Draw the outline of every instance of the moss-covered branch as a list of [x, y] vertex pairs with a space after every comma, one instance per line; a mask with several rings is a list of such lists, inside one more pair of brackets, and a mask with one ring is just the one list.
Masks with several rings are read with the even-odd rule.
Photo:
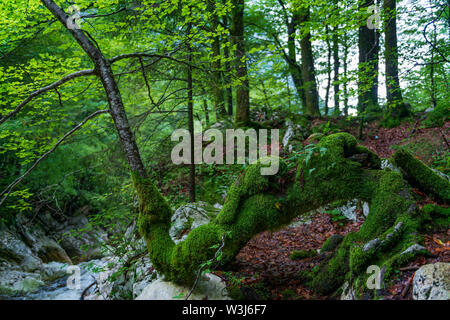
[[366, 148], [357, 145], [356, 139], [348, 133], [339, 133], [323, 138], [309, 156], [299, 161], [295, 180], [286, 192], [281, 193], [276, 187], [279, 176], [260, 176], [261, 163], [251, 164], [230, 188], [223, 209], [216, 218], [208, 224], [195, 229], [189, 234], [186, 240], [176, 245], [169, 236], [171, 210], [152, 182], [133, 175], [134, 183], [138, 191], [140, 202], [139, 230], [146, 240], [150, 256], [156, 269], [165, 275], [167, 279], [181, 283], [192, 283], [200, 266], [214, 256], [215, 249], [225, 234], [224, 258], [223, 262], [231, 261], [245, 244], [256, 234], [265, 230], [273, 230], [288, 224], [293, 218], [321, 206], [340, 200], [361, 199], [370, 203], [371, 211], [359, 232], [347, 235], [339, 245], [329, 261], [323, 264], [315, 275], [312, 283], [317, 290], [328, 293], [337, 289], [344, 281], [364, 276], [364, 268], [370, 264], [380, 264], [388, 268], [409, 257], [409, 253], [404, 253], [410, 246], [420, 241], [416, 232], [420, 221], [408, 186], [400, 173], [380, 170], [380, 158]]

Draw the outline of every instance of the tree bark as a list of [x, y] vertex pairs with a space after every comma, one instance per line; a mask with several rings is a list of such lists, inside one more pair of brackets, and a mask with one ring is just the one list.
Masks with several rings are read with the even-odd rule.
[[387, 99], [388, 117], [391, 119], [397, 120], [408, 115], [407, 109], [403, 101], [399, 80], [398, 63], [398, 50], [397, 41], [396, 18], [396, 0], [384, 0], [383, 7], [384, 11], [387, 16], [387, 19], [385, 23], [385, 61], [386, 87]]
[[[212, 43], [212, 51], [214, 60], [212, 64], [213, 72], [212, 71], [213, 79], [214, 105], [215, 110], [217, 115], [221, 118], [227, 114], [225, 107], [225, 93], [222, 74], [221, 65], [221, 47], [220, 36], [214, 35]], [[213, 31], [211, 32], [215, 33], [217, 28], [219, 25], [219, 20], [217, 15], [213, 13], [211, 26]], [[207, 1], [211, 12], [214, 12], [215, 8], [215, 4], [211, 1]]]
[[315, 116], [320, 116], [317, 87], [314, 63], [311, 40], [311, 34], [308, 28], [305, 24], [309, 21], [310, 15], [310, 8], [308, 7], [300, 10], [302, 11], [299, 14], [299, 21], [303, 28], [307, 28], [308, 29], [301, 39], [300, 43], [301, 47], [302, 61], [302, 71], [305, 94], [306, 106], [307, 114]]
[[343, 84], [343, 91], [344, 111], [344, 115], [347, 116], [349, 107], [348, 102], [347, 76], [348, 76], [348, 61], [347, 63], [348, 57], [348, 45], [349, 47], [347, 33], [345, 33], [343, 37], [344, 37], [344, 47], [343, 68], [344, 79]]
[[339, 40], [337, 32], [338, 28], [339, 27], [335, 27], [333, 30], [333, 53], [334, 73], [334, 77], [333, 81], [334, 85], [334, 114], [339, 116], [340, 112], [339, 105], [340, 99], [339, 90], [340, 86], [339, 81], [339, 70], [340, 66], [339, 53]]
[[295, 41], [296, 37], [297, 26], [299, 22], [299, 16], [296, 14], [294, 14], [290, 21], [286, 20], [288, 35], [288, 42], [287, 40], [288, 48], [288, 65], [290, 73], [298, 95], [304, 109], [306, 108], [306, 101], [304, 89], [303, 85], [302, 70], [301, 65], [297, 62], [296, 47]]
[[188, 57], [187, 78], [187, 97], [188, 101], [187, 105], [188, 113], [188, 125], [190, 136], [190, 157], [189, 172], [190, 170], [189, 179], [189, 192], [190, 202], [195, 202], [196, 195], [195, 191], [196, 187], [195, 182], [195, 140], [194, 125], [193, 102], [193, 90], [192, 67], [191, 68], [192, 60], [192, 50], [190, 41], [190, 36], [192, 25], [193, 24], [189, 23], [187, 29], [187, 34], [188, 38], [187, 45]]
[[[364, 25], [359, 28], [358, 44], [359, 54], [358, 77], [358, 109], [359, 113], [364, 112], [369, 107], [374, 107], [378, 105], [378, 64], [379, 44], [375, 29], [369, 29], [364, 20]], [[370, 6], [375, 4], [375, 0], [364, 0], [360, 5], [359, 10], [365, 10]]]
[[[101, 51], [85, 34], [82, 30], [76, 29], [68, 29], [74, 38], [90, 58], [94, 65], [96, 74], [100, 78], [106, 94], [109, 106], [109, 110], [111, 115], [129, 164], [132, 171], [138, 173], [141, 177], [146, 178], [147, 174], [143, 164], [135, 138], [130, 128], [128, 120], [117, 84], [114, 78], [112, 70], [109, 62], [104, 56]], [[45, 7], [67, 28], [67, 22], [68, 16], [53, 0], [41, 0]]]
[[231, 26], [233, 41], [236, 46], [235, 58], [236, 76], [241, 80], [241, 84], [236, 87], [236, 103], [235, 126], [244, 126], [248, 124], [250, 120], [250, 107], [249, 86], [249, 82], [246, 63], [244, 60], [246, 55], [244, 33], [244, 13], [245, 5], [244, 0], [233, 0], [234, 7], [232, 10], [232, 26]]
[[[226, 74], [224, 78], [225, 81], [228, 86], [227, 85], [226, 92], [226, 96], [227, 112], [229, 116], [233, 116], [233, 91], [231, 86], [228, 85], [231, 83], [230, 77], [231, 69], [231, 65], [229, 61], [230, 55], [229, 47], [225, 45], [224, 49], [225, 67]], [[227, 28], [228, 26], [228, 20], [226, 16], [223, 19], [224, 26]]]
[[325, 108], [324, 112], [327, 116], [329, 112], [329, 96], [331, 84], [331, 57], [332, 53], [329, 36], [329, 28], [327, 24], [325, 27], [326, 40], [327, 48], [327, 82], [325, 98]]

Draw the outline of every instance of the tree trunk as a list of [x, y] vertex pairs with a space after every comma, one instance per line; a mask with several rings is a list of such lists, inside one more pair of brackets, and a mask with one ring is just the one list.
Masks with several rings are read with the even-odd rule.
[[188, 24], [187, 33], [188, 39], [187, 46], [188, 56], [187, 79], [187, 84], [188, 114], [188, 125], [190, 136], [190, 157], [189, 172], [190, 170], [189, 179], [189, 190], [190, 202], [195, 202], [196, 195], [195, 192], [196, 187], [195, 184], [195, 140], [194, 125], [193, 102], [193, 90], [192, 67], [192, 50], [190, 40], [190, 36], [192, 25], [191, 23]]
[[203, 106], [205, 114], [205, 117], [206, 125], [209, 125], [209, 113], [208, 104], [206, 99], [203, 99]]
[[288, 57], [287, 61], [290, 73], [299, 98], [302, 104], [303, 109], [307, 108], [306, 107], [306, 101], [303, 84], [302, 73], [301, 67], [297, 61], [296, 50], [295, 37], [296, 39], [297, 24], [299, 23], [299, 19], [298, 15], [294, 14], [290, 21], [286, 20], [288, 35], [288, 42], [287, 40], [288, 48]]
[[[369, 29], [364, 20], [364, 25], [359, 28], [358, 46], [359, 50], [358, 81], [358, 109], [359, 113], [363, 113], [368, 107], [376, 107], [378, 104], [378, 99], [377, 95], [378, 91], [378, 83], [377, 79], [378, 75], [378, 63], [379, 45], [375, 29]], [[375, 1], [373, 0], [365, 0], [360, 5], [359, 10], [366, 10], [369, 6], [374, 5]]]
[[348, 72], [348, 61], [347, 63], [348, 57], [348, 45], [349, 47], [347, 33], [343, 34], [344, 40], [344, 47], [343, 68], [344, 79], [343, 84], [343, 91], [344, 111], [344, 115], [347, 116], [349, 107], [348, 102], [348, 91], [347, 87], [348, 79], [347, 80]]
[[331, 57], [332, 53], [329, 36], [329, 28], [327, 24], [325, 27], [326, 38], [327, 50], [327, 82], [325, 98], [325, 108], [324, 112], [327, 116], [329, 112], [329, 96], [331, 84]]
[[[320, 116], [317, 87], [316, 80], [314, 62], [311, 40], [311, 34], [309, 30], [302, 36], [300, 43], [301, 47], [302, 63], [302, 71], [305, 94], [306, 106], [307, 114], [315, 116]], [[299, 15], [299, 21], [303, 28], [309, 28], [305, 25], [309, 20], [309, 7], [302, 9]]]
[[[228, 61], [230, 56], [229, 47], [225, 45], [224, 52], [224, 57], [226, 61], [225, 64], [225, 69], [226, 73], [225, 77], [225, 81], [228, 87], [226, 88], [226, 92], [227, 112], [230, 117], [231, 116], [233, 115], [233, 98], [232, 87], [228, 85], [231, 83], [230, 76], [231, 70], [231, 66], [229, 61]], [[227, 27], [227, 22], [225, 18], [224, 23]]]
[[250, 120], [249, 116], [250, 107], [249, 86], [249, 82], [245, 57], [246, 53], [245, 49], [244, 28], [244, 11], [245, 7], [244, 0], [233, 0], [234, 7], [232, 10], [232, 22], [231, 31], [233, 42], [236, 46], [235, 58], [236, 76], [241, 80], [241, 84], [236, 87], [236, 103], [235, 126], [244, 126], [248, 124]]
[[[225, 93], [222, 74], [221, 65], [221, 50], [220, 36], [214, 35], [212, 43], [212, 51], [214, 60], [212, 64], [213, 71], [212, 74], [213, 81], [214, 103], [214, 107], [217, 115], [221, 118], [227, 114], [225, 107]], [[219, 24], [219, 20], [216, 14], [213, 14], [211, 26], [214, 34], [215, 33]], [[208, 1], [209, 7], [211, 12], [214, 12], [215, 6], [212, 1]]]
[[399, 119], [408, 115], [408, 110], [403, 100], [399, 82], [398, 61], [397, 33], [396, 26], [396, 0], [384, 0], [383, 7], [384, 11], [387, 16], [385, 24], [385, 64], [387, 103], [388, 114], [386, 120], [388, 126], [393, 126], [399, 124]]
[[340, 100], [339, 89], [340, 85], [339, 84], [339, 70], [340, 66], [339, 53], [339, 41], [337, 32], [338, 28], [339, 27], [337, 27], [333, 29], [333, 51], [334, 73], [334, 81], [333, 79], [334, 86], [334, 115], [339, 115], [340, 113], [339, 104]]
[[[143, 164], [135, 138], [130, 128], [129, 124], [120, 93], [108, 60], [103, 55], [100, 49], [96, 47], [90, 39], [86, 36], [82, 30], [74, 29], [68, 29], [74, 38], [90, 58], [94, 65], [96, 72], [102, 83], [107, 97], [111, 115], [130, 167], [133, 172], [143, 178], [147, 178], [147, 174]], [[66, 27], [68, 16], [53, 0], [41, 0], [45, 7]]]

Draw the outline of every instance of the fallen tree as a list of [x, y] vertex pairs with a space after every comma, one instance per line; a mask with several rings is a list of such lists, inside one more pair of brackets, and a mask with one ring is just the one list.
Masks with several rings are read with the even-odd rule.
[[[385, 277], [389, 276], [395, 267], [404, 263], [418, 254], [427, 254], [426, 250], [419, 245], [422, 240], [418, 232], [422, 221], [421, 214], [416, 206], [408, 184], [400, 173], [389, 170], [381, 170], [379, 157], [366, 148], [358, 145], [354, 137], [345, 132], [324, 137], [317, 145], [310, 157], [299, 160], [295, 181], [284, 191], [277, 187], [278, 176], [260, 176], [260, 169], [263, 164], [259, 162], [248, 167], [245, 172], [230, 188], [223, 208], [215, 220], [192, 231], [184, 241], [175, 245], [169, 235], [171, 212], [170, 207], [149, 179], [141, 179], [137, 174], [133, 174], [134, 183], [139, 195], [140, 203], [139, 229], [146, 241], [151, 259], [156, 269], [165, 275], [168, 280], [191, 285], [197, 272], [203, 263], [213, 257], [221, 240], [225, 236], [222, 264], [231, 261], [245, 244], [256, 234], [265, 230], [274, 230], [286, 225], [295, 217], [338, 200], [360, 199], [369, 202], [371, 210], [366, 220], [358, 232], [348, 234], [339, 245], [330, 259], [322, 264], [319, 269], [311, 274], [311, 283], [318, 292], [329, 293], [338, 289], [346, 280], [357, 285], [366, 283], [366, 267], [372, 264], [382, 267]], [[426, 175], [427, 179], [420, 182], [431, 192], [436, 192], [447, 201], [450, 184], [413, 157], [402, 156], [398, 164], [402, 168], [421, 168], [420, 175]], [[286, 172], [281, 165], [281, 173]], [[440, 186], [439, 190], [432, 186]]]

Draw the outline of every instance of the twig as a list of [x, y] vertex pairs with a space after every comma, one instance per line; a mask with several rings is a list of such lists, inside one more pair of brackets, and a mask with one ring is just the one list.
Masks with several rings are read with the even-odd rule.
[[[202, 265], [204, 266], [201, 266], [197, 273], [197, 276], [193, 285], [190, 291], [186, 297], [185, 300], [187, 301], [193, 292], [196, 287], [196, 286], [201, 275], [201, 273], [203, 269], [206, 264]], [[221, 245], [216, 252], [214, 257], [211, 259], [206, 262], [212, 262], [217, 259], [218, 255], [221, 251], [223, 248], [225, 244], [225, 237], [223, 234], [222, 239], [222, 243]]]
[[84, 300], [84, 297], [87, 292], [90, 288], [96, 284], [97, 284], [97, 282], [95, 279], [94, 282], [89, 285], [89, 286], [85, 288], [81, 294], [80, 299], [80, 300]]
[[12, 111], [0, 119], [0, 125], [11, 117], [16, 114], [27, 104], [36, 97], [43, 93], [56, 88], [61, 85], [71, 80], [79, 77], [86, 76], [94, 75], [96, 73], [92, 68], [88, 70], [84, 70], [80, 71], [70, 74], [55, 82], [51, 84], [41, 88], [33, 92], [24, 100]]
[[25, 173], [14, 181], [1, 192], [0, 196], [4, 196], [0, 202], [0, 208], [6, 199], [10, 194], [14, 187], [22, 181], [37, 165], [49, 155], [56, 150], [56, 149], [64, 140], [70, 136], [79, 129], [91, 119], [100, 114], [110, 112], [106, 109], [104, 110], [99, 110], [93, 113], [87, 117], [75, 127], [68, 132], [60, 139], [56, 142], [50, 150], [45, 153], [37, 160], [34, 163]]

